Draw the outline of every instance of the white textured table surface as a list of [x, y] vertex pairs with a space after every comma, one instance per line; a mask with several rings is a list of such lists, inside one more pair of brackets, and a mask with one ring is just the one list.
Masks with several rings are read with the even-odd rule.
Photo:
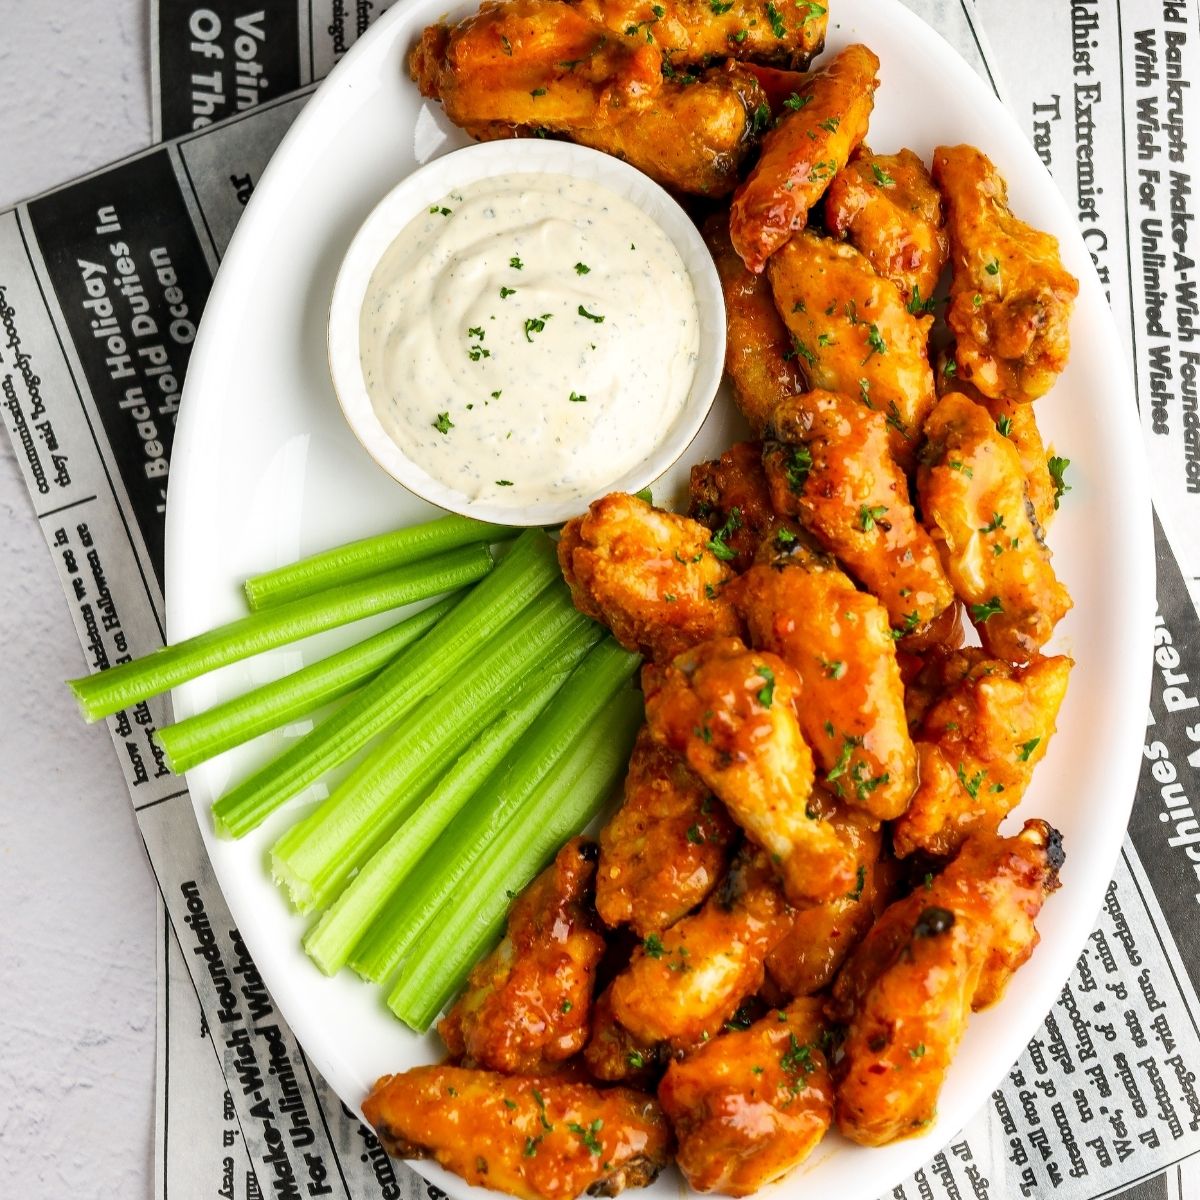
[[[152, 1191], [155, 968], [154, 886], [106, 729], [84, 726], [60, 681], [81, 671], [84, 659], [6, 437], [0, 435], [0, 619], [5, 633], [0, 662], [0, 1077], [0, 1193], [15, 1197], [148, 1197]], [[146, 0], [0, 0], [0, 209], [147, 145], [150, 137]]]

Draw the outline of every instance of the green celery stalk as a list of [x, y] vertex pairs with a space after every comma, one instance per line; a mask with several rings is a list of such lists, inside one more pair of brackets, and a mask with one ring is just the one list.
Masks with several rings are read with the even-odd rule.
[[423, 1033], [465, 980], [471, 968], [503, 930], [511, 893], [524, 889], [564, 841], [581, 830], [604, 807], [623, 774], [643, 713], [641, 695], [628, 689], [614, 697], [605, 709], [582, 731], [503, 832], [476, 863], [468, 879], [456, 890], [453, 903], [445, 905], [420, 935], [388, 1000], [388, 1008], [413, 1029]]
[[255, 576], [245, 582], [245, 591], [251, 610], [257, 611], [372, 575], [464, 545], [504, 541], [516, 537], [520, 530], [452, 514], [431, 521], [349, 543]]
[[164, 646], [141, 658], [68, 682], [90, 723], [218, 668], [265, 651], [349, 623], [438, 594], [455, 591], [485, 576], [493, 567], [487, 546], [471, 546], [287, 604], [266, 612], [252, 614], [173, 645]]
[[559, 673], [532, 682], [507, 711], [480, 734], [461, 757], [380, 850], [373, 855], [304, 939], [305, 948], [320, 970], [331, 976], [344, 966], [351, 951], [414, 866], [426, 855], [440, 834], [543, 711], [568, 676]]
[[518, 612], [553, 584], [562, 585], [553, 544], [542, 531], [530, 530], [520, 536], [495, 569], [423, 638], [402, 652], [388, 667], [313, 730], [217, 800], [212, 807], [215, 830], [222, 836], [241, 837], [262, 822], [267, 816], [333, 768], [346, 761], [385, 729], [393, 726], [489, 643]]
[[370, 638], [191, 717], [160, 729], [154, 735], [171, 769], [180, 774], [217, 755], [309, 713], [349, 693], [376, 674], [404, 648], [426, 632], [458, 602], [460, 597], [451, 595]]
[[549, 772], [637, 669], [640, 659], [606, 637], [579, 666], [538, 725], [529, 732], [448, 827], [435, 850], [416, 863], [375, 924], [352, 953], [349, 962], [362, 977], [382, 983], [392, 974], [425, 926], [459, 888], [477, 860], [524, 807]]
[[422, 794], [469, 744], [555, 655], [577, 652], [579, 657], [602, 635], [599, 626], [577, 612], [556, 588], [538, 597], [452, 685], [440, 689], [360, 763], [321, 805], [282, 836], [271, 851], [272, 875], [287, 890], [295, 907], [304, 913], [329, 904], [356, 868], [360, 867], [408, 814]]

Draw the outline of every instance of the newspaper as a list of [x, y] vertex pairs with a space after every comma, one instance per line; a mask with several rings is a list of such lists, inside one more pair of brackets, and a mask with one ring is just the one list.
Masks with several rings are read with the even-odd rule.
[[[985, 1108], [926, 1168], [891, 1193], [909, 1197], [1109, 1195], [1200, 1197], [1200, 1116], [1195, 1069], [1200, 1062], [1198, 821], [1188, 797], [1200, 755], [1200, 625], [1171, 544], [1193, 585], [1186, 465], [1195, 440], [1195, 402], [1187, 285], [1190, 214], [1181, 217], [1181, 260], [1170, 206], [1189, 195], [1170, 153], [1187, 139], [1197, 27], [1195, 4], [1082, 0], [1059, 4], [910, 0], [999, 90], [1002, 76], [1017, 114], [1073, 202], [1072, 188], [1097, 211], [1079, 210], [1137, 368], [1143, 421], [1168, 379], [1165, 434], [1146, 428], [1177, 464], [1156, 470], [1156, 501], [1172, 540], [1157, 529], [1160, 617], [1143, 775], [1126, 846], [1097, 927], [1043, 1028]], [[162, 4], [153, 6], [155, 99], [160, 129], [173, 140], [0, 216], [0, 408], [92, 670], [162, 643], [162, 511], [180, 383], [215, 265], [266, 160], [318, 79], [385, 4], [298, 5], [295, 22], [284, 21], [287, 6]], [[160, 961], [158, 1195], [419, 1197], [417, 1177], [387, 1157], [311, 1069], [254, 969], [212, 876], [186, 794], [164, 767], [148, 734], [169, 716], [166, 702], [151, 702], [108, 722], [165, 904]], [[1128, 195], [1124, 173], [1140, 151], [1138, 122], [1149, 123], [1139, 90], [1157, 95], [1157, 190]], [[207, 62], [215, 98], [207, 113], [193, 103]], [[1142, 226], [1157, 213], [1166, 224], [1157, 244]], [[1122, 140], [1094, 135], [1101, 115]]]

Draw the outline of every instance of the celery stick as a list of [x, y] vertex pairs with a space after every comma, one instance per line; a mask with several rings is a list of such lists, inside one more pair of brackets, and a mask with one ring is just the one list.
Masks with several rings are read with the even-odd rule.
[[399, 981], [388, 997], [389, 1008], [413, 1029], [423, 1033], [463, 983], [472, 966], [502, 931], [509, 904], [509, 895], [524, 889], [564, 841], [581, 830], [603, 807], [622, 777], [642, 715], [641, 696], [630, 689], [619, 694], [580, 734], [508, 826], [474, 866], [468, 879], [456, 891], [453, 903], [445, 905], [416, 942]]
[[370, 638], [194, 716], [158, 730], [154, 737], [164, 751], [169, 766], [179, 774], [221, 753], [309, 713], [355, 689], [378, 672], [404, 648], [426, 632], [462, 598], [458, 595], [443, 599]]
[[458, 515], [447, 515], [436, 520], [349, 543], [253, 577], [245, 582], [245, 591], [251, 610], [257, 611], [372, 575], [464, 545], [501, 541], [516, 537], [520, 530]]
[[554, 547], [544, 533], [532, 529], [521, 536], [492, 572], [422, 639], [410, 647], [342, 707], [277, 757], [218, 799], [213, 806], [214, 826], [219, 835], [240, 837], [261, 823], [268, 815], [334, 767], [348, 760], [379, 733], [395, 724], [488, 644], [514, 615], [554, 583], [564, 597]]
[[344, 965], [350, 952], [412, 868], [430, 849], [438, 836], [533, 723], [568, 677], [560, 673], [534, 680], [507, 710], [482, 732], [413, 813], [368, 862], [304, 938], [305, 949], [321, 971], [332, 976]]
[[577, 647], [581, 655], [601, 636], [601, 629], [562, 599], [556, 589], [541, 596], [471, 665], [453, 685], [440, 689], [363, 761], [314, 812], [287, 831], [271, 851], [273, 873], [300, 912], [329, 904], [348, 878], [408, 815], [422, 792], [527, 683], [531, 676], [541, 671], [551, 656]]
[[454, 591], [488, 574], [493, 562], [486, 546], [471, 546], [293, 602], [264, 613], [254, 613], [174, 645], [164, 646], [141, 658], [68, 682], [89, 722], [93, 722], [210, 671], [273, 648], [438, 594]]
[[433, 852], [421, 858], [388, 904], [386, 910], [352, 954], [349, 962], [363, 977], [382, 983], [395, 969], [423, 928], [460, 885], [472, 866], [526, 802], [558, 760], [635, 671], [640, 659], [606, 637], [579, 666], [547, 712], [449, 826]]

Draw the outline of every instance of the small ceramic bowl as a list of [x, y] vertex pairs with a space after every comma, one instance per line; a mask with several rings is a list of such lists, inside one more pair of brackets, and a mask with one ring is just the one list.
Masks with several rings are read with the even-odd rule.
[[586, 505], [577, 499], [507, 504], [494, 500], [475, 500], [432, 477], [393, 440], [377, 417], [364, 377], [360, 349], [360, 316], [369, 281], [382, 256], [399, 233], [416, 216], [453, 189], [502, 174], [560, 174], [595, 181], [634, 204], [661, 229], [676, 248], [693, 284], [699, 320], [699, 353], [692, 385], [680, 414], [664, 436], [635, 467], [607, 482], [597, 495], [613, 491], [634, 492], [652, 484], [684, 453], [706, 419], [722, 376], [726, 325], [722, 292], [713, 261], [697, 229], [685, 212], [663, 189], [638, 170], [615, 158], [574, 144], [530, 139], [476, 144], [428, 162], [406, 178], [382, 199], [353, 238], [339, 271], [332, 296], [328, 330], [328, 357], [334, 388], [347, 422], [370, 456], [397, 481], [417, 495], [447, 510], [484, 520], [512, 525], [550, 525], [569, 519]]

